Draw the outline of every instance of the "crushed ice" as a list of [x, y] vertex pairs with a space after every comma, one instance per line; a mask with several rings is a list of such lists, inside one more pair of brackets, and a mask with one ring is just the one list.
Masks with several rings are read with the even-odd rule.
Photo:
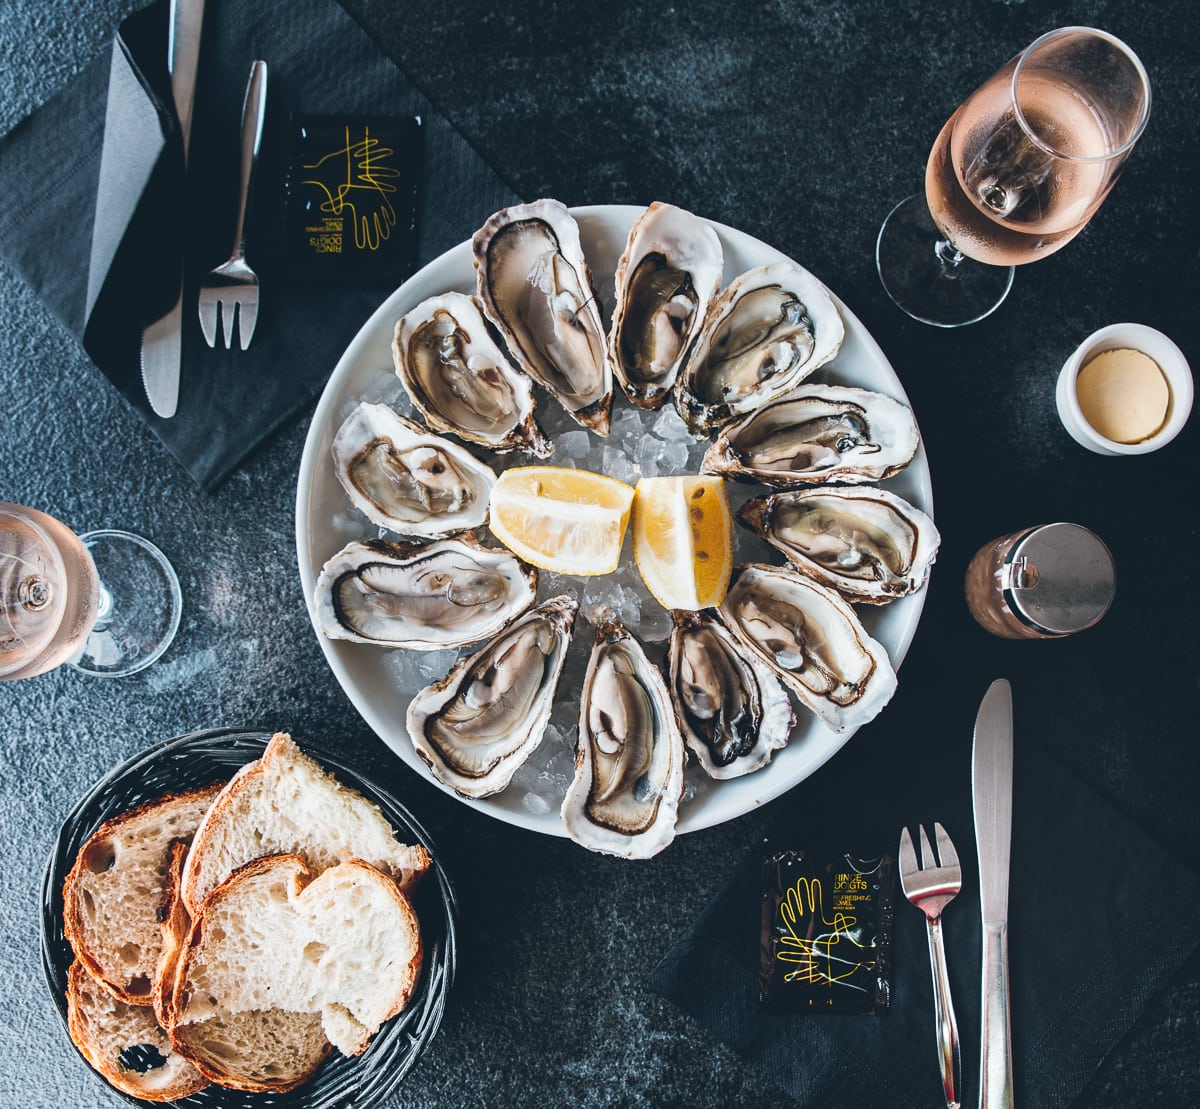
[[[551, 718], [541, 743], [510, 784], [525, 811], [538, 817], [558, 810], [572, 775], [581, 690], [594, 638], [593, 626], [608, 614], [615, 615], [640, 640], [649, 658], [666, 672], [666, 649], [673, 619], [648, 592], [633, 560], [631, 537], [627, 534], [621, 562], [615, 574], [586, 578], [539, 570], [538, 602], [566, 593], [581, 605]], [[670, 403], [655, 412], [635, 409], [618, 393], [615, 397], [610, 435], [605, 439], [582, 428], [544, 394], [538, 397], [537, 419], [555, 445], [554, 455], [543, 464], [589, 470], [635, 485], [639, 478], [698, 472], [708, 441], [695, 439]], [[424, 652], [396, 650], [387, 655], [387, 668], [399, 693], [408, 698], [445, 675], [458, 657], [467, 657], [487, 645], [482, 643], [457, 651]], [[344, 406], [343, 418], [362, 400], [387, 403], [420, 422], [393, 372], [381, 370], [370, 378], [363, 390]], [[469, 442], [465, 446], [499, 472], [510, 467], [542, 464], [522, 452], [495, 455]], [[333, 525], [346, 540], [374, 533], [356, 509], [339, 514]], [[703, 770], [690, 764], [685, 777], [685, 804], [704, 794], [713, 784]], [[739, 553], [758, 542], [739, 530]], [[747, 495], [727, 484], [733, 507]], [[491, 541], [486, 529], [480, 529], [483, 539]]]

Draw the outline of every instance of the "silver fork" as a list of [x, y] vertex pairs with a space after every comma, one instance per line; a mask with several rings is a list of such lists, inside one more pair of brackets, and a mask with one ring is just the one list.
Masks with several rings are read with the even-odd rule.
[[225, 347], [231, 348], [235, 324], [238, 329], [241, 350], [247, 349], [255, 328], [259, 301], [259, 279], [245, 259], [244, 223], [261, 141], [267, 86], [267, 69], [265, 61], [257, 60], [252, 65], [243, 105], [241, 135], [240, 189], [233, 249], [229, 259], [207, 275], [199, 293], [199, 317], [205, 340], [210, 347], [215, 347], [218, 319], [220, 323]]
[[924, 826], [920, 826], [921, 862], [919, 866], [908, 829], [902, 829], [899, 848], [899, 868], [902, 888], [908, 900], [925, 913], [932, 971], [936, 1027], [944, 1094], [948, 1109], [959, 1109], [958, 1082], [961, 1071], [960, 1051], [957, 1027], [949, 984], [941, 923], [941, 911], [961, 890], [961, 871], [958, 857], [952, 842], [940, 823], [934, 823], [938, 855], [935, 860]]

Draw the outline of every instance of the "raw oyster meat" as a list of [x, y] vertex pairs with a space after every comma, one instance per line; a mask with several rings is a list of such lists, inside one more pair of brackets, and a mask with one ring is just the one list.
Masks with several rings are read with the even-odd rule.
[[849, 604], [836, 593], [793, 570], [750, 563], [736, 570], [734, 580], [719, 610], [729, 628], [743, 644], [780, 676], [801, 702], [836, 732], [861, 726], [876, 716], [894, 693], [898, 681], [885, 649], [867, 633]]
[[631, 634], [615, 618], [600, 623], [584, 679], [574, 774], [561, 807], [562, 822], [571, 838], [589, 849], [628, 858], [650, 858], [672, 842], [684, 783], [685, 750], [663, 678]]
[[361, 403], [345, 418], [331, 446], [335, 474], [352, 502], [375, 524], [401, 534], [435, 538], [476, 527], [486, 522], [491, 487], [496, 481], [494, 472], [462, 447], [433, 434], [383, 404]]
[[723, 474], [739, 480], [756, 481], [778, 487], [829, 482], [863, 483], [890, 477], [908, 465], [917, 451], [920, 436], [910, 408], [883, 394], [859, 388], [818, 384], [803, 385], [787, 396], [722, 430], [703, 458], [702, 473]]
[[551, 199], [497, 211], [474, 236], [473, 245], [479, 295], [489, 319], [497, 326], [518, 363], [538, 383], [549, 391], [575, 420], [601, 435], [608, 435], [612, 395], [612, 382], [598, 300], [580, 242], [578, 226], [564, 205]]
[[894, 493], [867, 485], [783, 491], [747, 502], [738, 512], [739, 519], [786, 556], [798, 571], [838, 591], [851, 602], [882, 604], [917, 591], [925, 584], [940, 544], [940, 535], [931, 517]]
[[670, 638], [668, 683], [674, 709], [686, 745], [713, 779], [727, 779], [747, 774], [767, 764], [775, 751], [787, 745], [795, 719], [786, 690], [772, 670], [748, 653], [732, 635], [714, 611], [673, 611], [674, 628]]
[[712, 304], [701, 332], [677, 380], [675, 400], [678, 411], [694, 434], [700, 436], [785, 394], [835, 356], [845, 336], [844, 323], [828, 290], [806, 271], [790, 262], [782, 261], [751, 269], [734, 280]]
[[515, 366], [497, 342], [482, 313], [478, 299], [461, 293], [451, 292], [425, 300], [396, 323], [392, 348], [394, 368], [414, 405], [420, 410], [431, 427], [500, 452], [518, 449], [547, 458], [554, 449], [534, 419], [535, 403], [531, 378]]
[[607, 348], [614, 373], [632, 404], [648, 409], [659, 408], [669, 395], [685, 357], [703, 323], [710, 304], [720, 288], [725, 257], [718, 236], [711, 226], [688, 211], [655, 201], [633, 225], [615, 273], [615, 304]]
[[354, 541], [326, 562], [316, 584], [314, 601], [318, 626], [330, 638], [408, 649], [439, 649], [463, 646], [490, 637], [533, 604], [538, 573], [505, 550], [483, 547], [470, 532], [461, 536], [425, 545], [374, 540]]
[[548, 600], [510, 623], [491, 643], [473, 655], [458, 661], [445, 678], [420, 691], [411, 701], [407, 714], [407, 727], [417, 753], [438, 779], [466, 797], [483, 798], [507, 788], [514, 773], [539, 745], [552, 710], [552, 703], [566, 657], [578, 602], [566, 595]]

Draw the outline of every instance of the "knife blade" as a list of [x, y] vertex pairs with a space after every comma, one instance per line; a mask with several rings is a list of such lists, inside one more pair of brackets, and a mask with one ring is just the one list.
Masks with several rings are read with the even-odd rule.
[[980, 1109], [1012, 1109], [1013, 1089], [1007, 927], [1011, 841], [1013, 744], [1011, 687], [1007, 680], [998, 679], [990, 685], [981, 703], [975, 725], [972, 756], [972, 790], [979, 871], [981, 915], [983, 924], [980, 1083]]
[[[152, 409], [161, 418], [172, 418], [177, 411], [182, 344], [183, 254], [179, 260], [179, 289], [175, 304], [166, 314], [146, 327], [143, 332], [140, 355], [143, 384]], [[173, 98], [180, 126], [185, 174], [187, 165], [205, 0], [171, 0], [168, 39], [168, 63]]]

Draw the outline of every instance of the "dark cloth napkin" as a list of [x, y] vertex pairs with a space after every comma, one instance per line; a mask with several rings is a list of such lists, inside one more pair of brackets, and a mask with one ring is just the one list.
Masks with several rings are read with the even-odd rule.
[[[1009, 934], [1015, 1103], [1025, 1109], [1069, 1106], [1145, 1005], [1200, 942], [1200, 879], [1055, 760], [1018, 737], [1016, 746]], [[682, 1008], [803, 1106], [842, 1109], [925, 1107], [943, 1104], [936, 1048], [931, 980], [923, 915], [896, 891], [891, 1010], [882, 1016], [788, 1014], [761, 1010], [757, 1000], [761, 851], [751, 851], [731, 879], [651, 973], [650, 986]], [[845, 769], [853, 760], [836, 760], [820, 773], [821, 785], [789, 801], [769, 838], [775, 847], [809, 847], [829, 841], [831, 831], [857, 830], [867, 847], [896, 854], [901, 825], [939, 819], [950, 834], [963, 864], [963, 890], [943, 913], [949, 971], [962, 1048], [962, 1105], [977, 1104], [979, 1074], [980, 920], [967, 743], [962, 764], [945, 766], [941, 808], [929, 814], [902, 811], [904, 791], [892, 781], [864, 789]]]
[[[0, 250], [200, 485], [212, 489], [259, 443], [315, 397], [353, 336], [390, 287], [331, 288], [294, 283], [281, 260], [288, 119], [291, 112], [419, 116], [424, 126], [424, 160], [417, 255], [422, 264], [467, 237], [493, 211], [518, 199], [333, 0], [207, 0], [190, 153], [185, 227], [182, 152], [166, 71], [168, 2], [159, 0], [122, 22], [111, 53], [83, 70], [65, 89], [0, 140], [0, 190], [24, 201], [0, 207]], [[241, 104], [251, 64], [258, 57], [269, 63], [269, 93], [261, 159], [247, 225], [248, 258], [262, 280], [260, 318], [248, 352], [208, 349], [199, 329], [195, 293], [204, 274], [228, 256], [236, 205]], [[171, 307], [176, 289], [173, 267], [182, 236], [186, 236], [183, 360], [178, 414], [168, 421], [153, 415], [143, 391], [138, 357], [142, 327]]]

